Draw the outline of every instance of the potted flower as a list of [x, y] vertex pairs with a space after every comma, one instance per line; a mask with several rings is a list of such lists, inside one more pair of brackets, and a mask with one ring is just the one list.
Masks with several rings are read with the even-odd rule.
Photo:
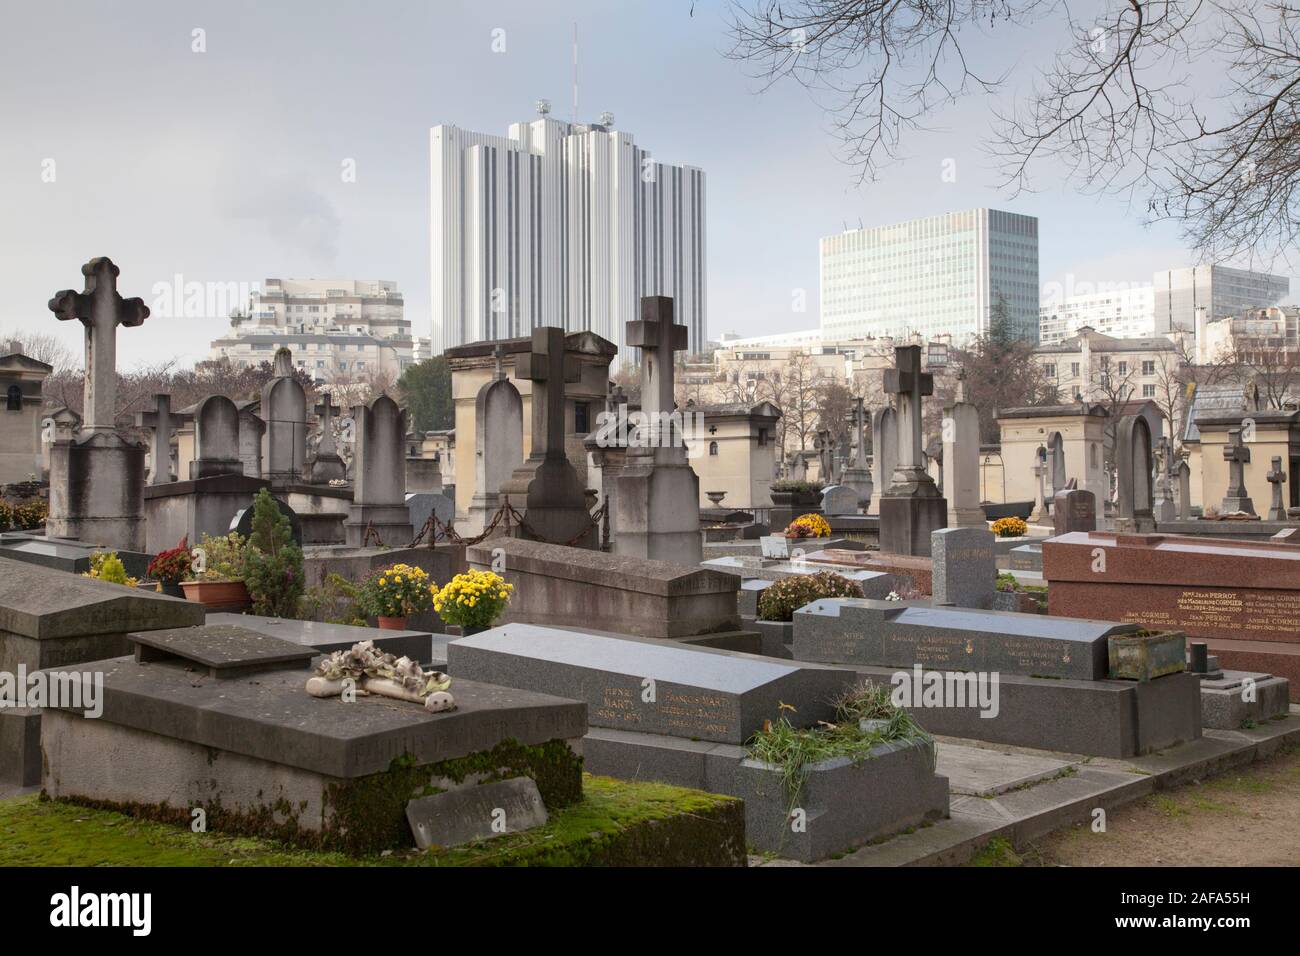
[[156, 582], [156, 590], [160, 593], [184, 599], [185, 595], [180, 582], [190, 573], [192, 560], [188, 546], [188, 538], [186, 534], [175, 548], [165, 550], [156, 555], [147, 568], [147, 576]]
[[459, 627], [463, 636], [490, 628], [509, 602], [514, 587], [493, 571], [472, 570], [457, 575], [433, 597], [433, 606], [446, 624]]
[[860, 731], [882, 737], [888, 737], [891, 726], [900, 710], [893, 701], [891, 686], [878, 684], [869, 679], [864, 679], [834, 701], [839, 717], [857, 721]]
[[408, 616], [430, 608], [436, 588], [425, 571], [419, 567], [398, 563], [372, 574], [362, 585], [358, 597], [358, 605], [365, 614], [376, 616], [380, 629], [405, 630]]
[[90, 578], [133, 588], [137, 586], [138, 582], [136, 578], [128, 576], [123, 563], [114, 550], [104, 552], [93, 552], [90, 558], [90, 569], [82, 575]]
[[814, 513], [808, 513], [800, 516], [790, 523], [785, 530], [786, 539], [821, 538], [830, 537], [831, 531], [829, 524], [821, 515]]
[[822, 571], [811, 574], [784, 577], [762, 591], [758, 603], [758, 615], [754, 626], [764, 637], [771, 639], [771, 647], [765, 645], [764, 653], [774, 657], [773, 650], [785, 656], [781, 649], [793, 642], [793, 615], [795, 611], [819, 599], [840, 597], [861, 598], [863, 593], [859, 585], [831, 571]]
[[1008, 538], [1021, 537], [1027, 533], [1028, 526], [1025, 520], [1015, 516], [1007, 516], [999, 519], [992, 524], [992, 531], [1000, 538]]
[[246, 564], [246, 540], [235, 531], [225, 535], [217, 536], [203, 535], [198, 545], [192, 552], [193, 560], [190, 575], [180, 583], [186, 599], [203, 604], [208, 609], [226, 611], [243, 611], [249, 604], [249, 593], [244, 580]]

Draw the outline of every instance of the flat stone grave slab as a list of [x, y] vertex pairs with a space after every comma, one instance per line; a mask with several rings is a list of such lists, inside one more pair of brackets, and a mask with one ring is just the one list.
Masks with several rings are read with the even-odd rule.
[[212, 677], [229, 678], [255, 671], [306, 669], [315, 654], [314, 649], [236, 625], [207, 624], [202, 626], [129, 633], [127, 638], [133, 643], [136, 662], [142, 663], [177, 662], [204, 670]]
[[222, 612], [208, 614], [206, 620], [209, 625], [232, 625], [269, 635], [326, 654], [341, 650], [348, 650], [357, 643], [368, 640], [384, 651], [400, 657], [405, 656], [424, 665], [431, 660], [432, 632], [413, 630], [393, 630]]
[[994, 672], [1067, 679], [1098, 680], [1107, 678], [1109, 636], [1137, 632], [1137, 625], [1100, 621], [949, 607], [901, 606], [896, 602], [836, 598], [819, 600], [795, 612], [792, 650], [797, 660], [912, 668], [914, 664], [932, 670]]
[[1201, 696], [1202, 726], [1213, 729], [1236, 730], [1248, 724], [1258, 724], [1286, 715], [1289, 711], [1289, 680], [1266, 673], [1224, 670], [1217, 677], [1201, 679]]
[[[0, 535], [0, 556], [35, 564], [49, 568], [79, 575], [89, 570], [92, 553], [105, 549], [73, 539], [44, 536], [27, 532], [7, 532]], [[122, 561], [127, 574], [134, 577], [144, 577], [153, 555], [147, 553], [118, 550], [117, 554]]]
[[530, 777], [517, 777], [505, 780], [462, 788], [411, 800], [406, 807], [406, 814], [418, 847], [422, 850], [437, 846], [457, 846], [475, 840], [487, 839], [544, 825], [549, 817], [536, 783]]
[[937, 774], [948, 777], [950, 792], [987, 798], [1058, 776], [1081, 762], [1053, 755], [1033, 754], [995, 750], [965, 745], [946, 739], [939, 742]]
[[760, 656], [636, 639], [600, 636], [571, 630], [511, 624], [448, 643], [448, 669], [455, 676], [526, 689], [540, 689], [587, 703], [591, 726], [738, 744], [746, 742], [768, 720], [776, 720], [782, 703], [796, 707], [790, 721], [806, 726], [834, 717], [831, 700], [855, 679], [847, 669], [786, 662]]

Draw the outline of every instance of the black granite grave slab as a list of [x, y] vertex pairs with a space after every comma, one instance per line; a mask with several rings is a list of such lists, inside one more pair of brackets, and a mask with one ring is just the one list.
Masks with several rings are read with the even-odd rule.
[[854, 681], [848, 669], [781, 661], [755, 655], [634, 638], [611, 637], [537, 625], [510, 624], [448, 643], [448, 666], [452, 675], [514, 687], [545, 691], [587, 702], [591, 726], [741, 744], [761, 728], [763, 721], [780, 717], [782, 703], [796, 709], [785, 712], [793, 724], [806, 726], [833, 718], [832, 699]]
[[1138, 625], [1030, 614], [947, 607], [933, 607], [863, 599], [822, 599], [795, 612], [792, 651], [797, 660], [911, 668], [915, 664], [932, 670], [996, 672], [1041, 677], [1099, 680], [1107, 677], [1109, 636], [1137, 632]]

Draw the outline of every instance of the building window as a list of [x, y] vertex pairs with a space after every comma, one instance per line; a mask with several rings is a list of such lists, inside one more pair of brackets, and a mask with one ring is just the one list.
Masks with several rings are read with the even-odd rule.
[[1071, 377], [1078, 377], [1080, 370], [1080, 363], [1076, 362], [1071, 363]]
[[717, 441], [711, 441], [709, 445], [709, 456], [717, 456], [719, 452], [719, 447]]
[[1144, 360], [1142, 363], [1142, 374], [1146, 376], [1155, 375], [1155, 364], [1153, 360]]
[[582, 434], [589, 432], [589, 404], [585, 402], [575, 402], [574, 409], [574, 427], [575, 433]]
[[1049, 364], [1044, 364], [1043, 369], [1045, 377], [1052, 379], [1056, 378], [1056, 364], [1047, 363]]
[[18, 384], [13, 384], [7, 387], [6, 411], [22, 411], [23, 407], [23, 398], [21, 388]]
[[758, 430], [757, 442], [758, 446], [761, 447], [768, 445], [768, 431], [765, 427]]
[[1122, 376], [1127, 375], [1128, 371], [1128, 363], [1125, 361], [1120, 361], [1118, 364], [1118, 374]]
[[1154, 398], [1156, 394], [1156, 386], [1153, 384], [1144, 384], [1142, 387], [1142, 398]]

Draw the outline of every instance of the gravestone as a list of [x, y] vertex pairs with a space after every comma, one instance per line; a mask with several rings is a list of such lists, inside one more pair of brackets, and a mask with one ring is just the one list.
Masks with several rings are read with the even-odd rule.
[[544, 825], [549, 818], [537, 784], [530, 777], [515, 777], [413, 799], [407, 803], [405, 811], [419, 849], [458, 846], [472, 841], [483, 840]]
[[265, 431], [265, 424], [253, 409], [254, 401], [239, 405], [239, 454], [244, 476], [260, 480], [262, 476], [262, 441]]
[[302, 482], [305, 472], [307, 436], [306, 392], [295, 376], [290, 349], [282, 347], [276, 350], [273, 362], [273, 378], [263, 387], [261, 399], [261, 415], [266, 425], [262, 440], [264, 477], [270, 480], [274, 487]]
[[563, 626], [577, 626], [657, 638], [681, 638], [736, 630], [739, 626], [736, 595], [739, 581], [734, 576], [678, 564], [514, 538], [490, 539], [466, 547], [465, 559], [471, 568], [495, 570], [516, 588], [502, 617], [503, 621]]
[[503, 365], [505, 349], [499, 345], [494, 349], [495, 371], [493, 380], [480, 388], [475, 401], [475, 490], [469, 509], [472, 527], [480, 531], [491, 522], [499, 507], [499, 490], [512, 476], [523, 460], [523, 405], [518, 390], [507, 378]]
[[855, 598], [820, 599], [795, 612], [794, 652], [798, 660], [908, 668], [918, 664], [927, 670], [996, 673], [1073, 680], [1103, 680], [1108, 674], [1108, 639], [1112, 636], [1138, 633], [1138, 625], [954, 607], [931, 607]]
[[933, 377], [921, 371], [921, 350], [919, 346], [903, 346], [895, 349], [896, 367], [885, 371], [884, 386], [886, 393], [894, 395], [897, 415], [899, 459], [889, 486], [880, 499], [880, 549], [885, 552], [907, 555], [929, 555], [932, 531], [947, 525], [947, 505], [924, 466], [922, 454], [922, 399], [933, 392]]
[[1276, 541], [1206, 540], [1202, 537], [1075, 532], [1043, 543], [1043, 573], [1048, 585], [1049, 612], [1053, 615], [1083, 615], [1098, 614], [1150, 628], [1178, 628], [1194, 638], [1205, 638], [1226, 669], [1272, 673], [1290, 680], [1293, 700], [1300, 697], [1300, 545]]
[[873, 505], [873, 513], [879, 513], [879, 499], [890, 485], [898, 457], [898, 442], [897, 415], [893, 407], [884, 407], [873, 412], [871, 417], [872, 429], [872, 476], [876, 500]]
[[842, 484], [856, 491], [858, 495], [857, 507], [864, 513], [869, 509], [874, 488], [866, 448], [866, 432], [868, 425], [868, 417], [862, 396], [858, 396], [855, 400], [853, 423], [854, 431], [853, 455], [848, 467], [844, 470]]
[[821, 504], [821, 512], [827, 516], [833, 516], [856, 515], [861, 497], [859, 491], [846, 485], [840, 484], [824, 488]]
[[[547, 693], [587, 702], [590, 726], [742, 745], [778, 712], [782, 702], [798, 706], [797, 722], [806, 726], [835, 717], [830, 700], [855, 680], [851, 671], [781, 662], [752, 655], [722, 653], [670, 643], [519, 624], [510, 624], [448, 644], [448, 670], [459, 678], [523, 689], [547, 687]], [[653, 681], [653, 693], [647, 693], [646, 680]]]
[[334, 431], [334, 421], [336, 409], [328, 392], [322, 392], [320, 400], [313, 410], [319, 417], [319, 438], [310, 469], [310, 481], [315, 484], [327, 484], [333, 481], [344, 481], [346, 474], [346, 467], [337, 449]]
[[1155, 530], [1152, 489], [1152, 436], [1147, 420], [1141, 415], [1131, 415], [1121, 418], [1116, 428], [1115, 452], [1117, 477], [1116, 525], [1118, 531], [1143, 533]]
[[1035, 458], [1032, 470], [1034, 477], [1035, 498], [1033, 510], [1028, 519], [1029, 523], [1037, 525], [1045, 523], [1049, 517], [1044, 488], [1044, 479], [1048, 469], [1046, 462], [1045, 449], [1040, 446], [1039, 455]]
[[370, 528], [384, 547], [405, 547], [415, 537], [405, 499], [404, 480], [404, 437], [406, 433], [406, 413], [388, 395], [381, 395], [369, 403], [355, 406], [352, 410], [356, 439], [354, 456], [355, 470], [353, 501], [345, 527], [346, 542], [351, 548], [375, 544], [373, 536], [367, 536]]
[[959, 375], [954, 402], [945, 408], [942, 429], [943, 459], [943, 492], [950, 504], [950, 522], [957, 527], [986, 528], [987, 524], [980, 502], [980, 429], [978, 409], [965, 400], [964, 370]]
[[1287, 517], [1283, 499], [1283, 489], [1288, 477], [1286, 472], [1282, 468], [1282, 460], [1280, 456], [1274, 456], [1271, 462], [1272, 466], [1266, 477], [1271, 486], [1271, 502], [1269, 511], [1267, 516], [1269, 521], [1285, 521]]
[[[1186, 459], [1181, 459], [1176, 468], [1178, 495], [1178, 519], [1183, 520], [1190, 520], [1192, 516], [1191, 499], [1191, 469]], [[1094, 530], [1092, 529], [1072, 529], [1076, 530]]]
[[[406, 494], [406, 502], [411, 526], [417, 533], [424, 528], [432, 514], [445, 526], [450, 526], [454, 520], [455, 502], [451, 497], [440, 492], [414, 492]], [[438, 540], [444, 535], [436, 526], [429, 529], [424, 540], [429, 543]]]
[[233, 401], [222, 395], [212, 395], [199, 402], [194, 411], [196, 458], [190, 464], [190, 478], [195, 479], [212, 477], [220, 475], [243, 475], [243, 464], [239, 457], [240, 447], [240, 429], [239, 412]]
[[1157, 476], [1153, 509], [1153, 516], [1157, 524], [1177, 520], [1177, 510], [1173, 494], [1173, 458], [1172, 447], [1167, 437], [1163, 436], [1158, 440], [1156, 460]]
[[171, 410], [171, 396], [166, 393], [154, 394], [154, 410], [150, 412], [136, 412], [136, 426], [152, 428], [152, 437], [150, 447], [151, 470], [149, 484], [167, 484], [177, 479], [172, 469], [171, 438], [176, 428], [192, 420], [191, 415]]
[[934, 531], [932, 535], [931, 554], [933, 563], [932, 580], [932, 600], [935, 605], [953, 605], [959, 607], [986, 609], [992, 606], [997, 574], [994, 547], [994, 534], [985, 528], [947, 528]]
[[1225, 514], [1240, 513], [1255, 515], [1253, 503], [1246, 490], [1244, 476], [1244, 465], [1251, 461], [1251, 451], [1242, 442], [1242, 428], [1232, 428], [1228, 430], [1229, 442], [1223, 449], [1223, 459], [1229, 463], [1229, 485], [1221, 504], [1221, 512]]
[[682, 420], [674, 405], [674, 353], [688, 347], [688, 329], [674, 322], [673, 299], [665, 296], [642, 297], [640, 320], [626, 323], [625, 343], [640, 348], [641, 413], [646, 423], [630, 435], [624, 466], [614, 482], [616, 514], [613, 550], [616, 554], [695, 565], [702, 560], [703, 543], [699, 519], [699, 479], [688, 462]]
[[1092, 492], [1081, 489], [1067, 489], [1059, 492], [1054, 496], [1053, 511], [1053, 528], [1055, 536], [1074, 531], [1096, 531], [1096, 497]]
[[516, 357], [516, 378], [532, 381], [531, 410], [531, 454], [498, 489], [501, 495], [509, 497], [513, 507], [523, 511], [523, 523], [515, 527], [514, 536], [578, 547], [597, 548], [599, 543], [597, 529], [587, 508], [585, 491], [565, 453], [565, 383], [580, 381], [580, 369], [575, 356], [566, 355], [564, 330], [557, 327], [539, 327], [532, 330], [530, 349]]
[[84, 291], [64, 290], [53, 296], [48, 306], [60, 321], [79, 320], [85, 328], [84, 413], [79, 436], [71, 441], [56, 441], [50, 451], [50, 502], [46, 528], [49, 535], [73, 538], [115, 549], [143, 552], [145, 545], [143, 496], [145, 447], [121, 438], [115, 431], [117, 373], [115, 365], [117, 326], [140, 326], [150, 313], [140, 298], [123, 299], [116, 290], [120, 270], [105, 256], [83, 264]]

